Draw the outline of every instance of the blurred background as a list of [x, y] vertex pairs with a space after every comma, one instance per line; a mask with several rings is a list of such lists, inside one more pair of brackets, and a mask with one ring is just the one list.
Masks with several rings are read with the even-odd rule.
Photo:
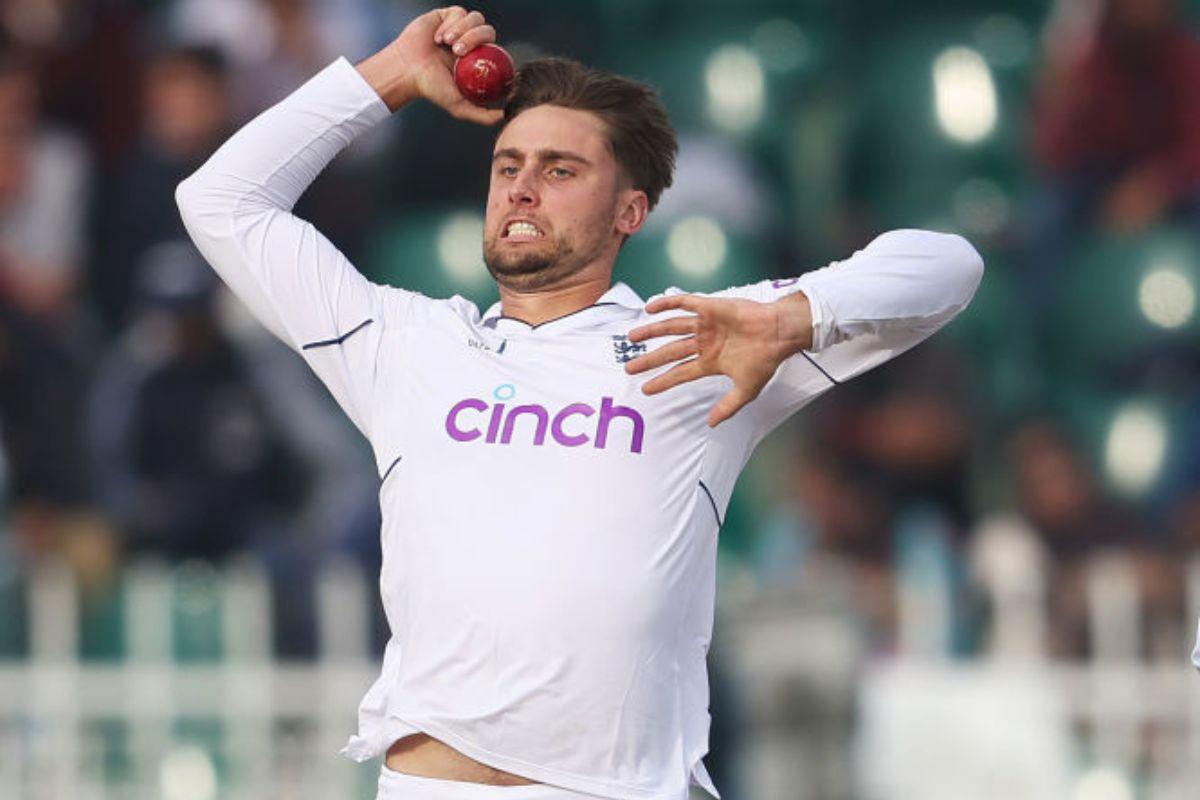
[[[672, 285], [700, 291], [795, 274], [847, 256], [887, 228], [916, 227], [963, 233], [983, 252], [988, 271], [970, 309], [924, 345], [816, 401], [763, 444], [742, 479], [722, 530], [716, 632], [710, 656], [713, 725], [708, 765], [725, 800], [1064, 800], [1168, 800], [1200, 797], [1200, 690], [1187, 658], [1200, 606], [1200, 56], [1195, 0], [738, 0], [499, 0], [480, 4], [516, 58], [563, 54], [657, 84], [682, 135], [677, 183], [618, 261], [618, 276], [646, 296]], [[0, 0], [0, 799], [372, 798], [378, 766], [338, 758], [387, 636], [378, 604], [378, 480], [367, 448], [301, 361], [262, 331], [221, 287], [184, 235], [172, 190], [238, 126], [336, 57], [365, 58], [428, 6], [399, 0]], [[479, 251], [492, 133], [413, 107], [351, 146], [314, 185], [298, 206], [371, 278], [440, 296], [463, 294], [485, 307], [496, 298]]]

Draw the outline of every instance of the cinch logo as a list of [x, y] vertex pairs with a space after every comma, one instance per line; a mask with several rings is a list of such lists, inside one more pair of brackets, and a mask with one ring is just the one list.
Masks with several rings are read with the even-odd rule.
[[595, 448], [607, 449], [610, 431], [616, 421], [622, 420], [620, 427], [630, 432], [629, 447], [632, 453], [642, 453], [645, 425], [643, 417], [633, 408], [614, 404], [613, 397], [602, 397], [598, 408], [588, 403], [572, 403], [554, 412], [539, 404], [527, 404], [508, 406], [507, 402], [515, 397], [516, 389], [510, 384], [502, 384], [493, 391], [493, 396], [498, 402], [491, 404], [480, 398], [468, 398], [453, 404], [446, 417], [445, 428], [451, 438], [460, 442], [469, 442], [482, 438], [488, 444], [510, 444], [521, 420], [520, 433], [522, 440], [532, 435], [532, 442], [536, 447], [545, 444], [548, 432], [557, 444], [568, 447], [577, 447], [592, 442]]

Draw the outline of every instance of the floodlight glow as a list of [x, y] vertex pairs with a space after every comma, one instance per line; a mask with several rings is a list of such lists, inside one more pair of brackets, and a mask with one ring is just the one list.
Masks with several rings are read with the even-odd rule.
[[437, 252], [444, 271], [457, 281], [466, 284], [479, 283], [488, 275], [482, 257], [482, 244], [484, 225], [484, 220], [481, 215], [470, 212], [459, 212], [450, 215], [442, 224], [437, 238]]
[[1165, 421], [1160, 413], [1142, 404], [1132, 403], [1124, 407], [1115, 415], [1106, 440], [1105, 451], [1105, 466], [1112, 483], [1118, 490], [1133, 496], [1143, 494], [1154, 484], [1162, 470], [1166, 454], [1167, 442], [1167, 427]]
[[167, 753], [160, 764], [159, 777], [161, 795], [164, 800], [214, 800], [217, 796], [217, 779], [215, 767], [208, 753], [200, 747], [189, 745], [176, 748]]
[[692, 277], [704, 277], [713, 274], [724, 261], [727, 250], [727, 241], [725, 233], [716, 222], [706, 217], [694, 216], [681, 219], [671, 228], [667, 243], [667, 254], [674, 267], [681, 272]]
[[739, 45], [726, 45], [717, 49], [709, 58], [705, 72], [705, 82], [708, 99], [707, 109], [710, 119], [720, 128], [732, 133], [743, 133], [752, 129], [761, 119], [765, 105], [765, 83], [762, 63], [753, 51]]
[[1178, 270], [1166, 268], [1153, 270], [1144, 276], [1139, 286], [1138, 299], [1139, 308], [1145, 317], [1152, 323], [1163, 328], [1172, 329], [1180, 327], [1190, 321], [1194, 313], [1196, 301], [1194, 286], [1190, 278]]
[[968, 47], [956, 46], [943, 51], [933, 63], [933, 78], [936, 116], [939, 124], [948, 137], [963, 144], [974, 144], [986, 138], [996, 126], [998, 113], [996, 90], [991, 71], [978, 51]]
[[1072, 800], [1133, 800], [1134, 795], [1128, 779], [1120, 772], [1111, 768], [1097, 767], [1089, 770], [1079, 777], [1072, 793]]

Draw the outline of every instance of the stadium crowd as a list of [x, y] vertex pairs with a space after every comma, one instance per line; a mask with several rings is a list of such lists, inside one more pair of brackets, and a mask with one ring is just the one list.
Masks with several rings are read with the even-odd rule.
[[[173, 198], [174, 188], [247, 118], [285, 94], [338, 54], [361, 58], [424, 6], [414, 2], [270, 0], [12, 0], [0, 3], [0, 424], [4, 512], [0, 557], [18, 573], [49, 554], [66, 555], [86, 586], [99, 593], [137, 555], [218, 561], [251, 551], [268, 564], [286, 621], [275, 645], [281, 657], [313, 653], [304, 588], [326, 553], [352, 553], [371, 575], [378, 565], [376, 478], [367, 450], [299, 360], [247, 319], [186, 239]], [[1085, 658], [1089, 649], [1083, 570], [1093, 556], [1116, 550], [1135, 560], [1147, 620], [1146, 655], [1177, 658], [1185, 620], [1184, 566], [1200, 542], [1200, 384], [1196, 343], [1143, 353], [1141, 371], [1085, 374], [1075, 387], [1101, 395], [1113, 385], [1165, 392], [1182, 408], [1170, 437], [1173, 455], [1154, 491], [1132, 500], [1112, 489], [1097, 442], [1050, 390], [1056, 367], [1043, 345], [1067, 297], [1059, 282], [1077, 243], [1098, 235], [1135, 235], [1161, 224], [1183, 224], [1194, 235], [1200, 174], [1194, 131], [1200, 115], [1200, 45], [1173, 2], [1115, 0], [1098, 4], [1061, 3], [1028, 13], [1046, 31], [1028, 57], [1027, 84], [1014, 109], [1013, 157], [1030, 177], [1001, 225], [966, 233], [981, 247], [993, 278], [1020, 286], [1004, 326], [975, 337], [950, 331], [820, 399], [787, 428], [759, 488], [743, 486], [722, 553], [765, 592], [835, 565], [852, 576], [852, 604], [876, 651], [895, 647], [897, 570], [914, 517], [937, 520], [942, 551], [957, 573], [955, 652], [969, 656], [984, 647], [990, 612], [967, 568], [979, 521], [1000, 511], [1020, 518], [1049, 567], [1049, 648], [1063, 658]], [[793, 274], [860, 247], [885, 226], [923, 227], [929, 218], [875, 214], [871, 163], [853, 130], [825, 160], [848, 190], [825, 199], [820, 230], [798, 220], [808, 176], [782, 177], [767, 149], [685, 124], [678, 182], [661, 213], [700, 205], [727, 226], [760, 238], [767, 253], [752, 278]], [[370, 273], [382, 233], [392, 221], [428, 208], [482, 207], [491, 133], [415, 111], [354, 145], [303, 198], [299, 210]], [[504, 39], [602, 64], [617, 63], [600, 2], [575, 13], [532, 13], [529, 1], [488, 3]], [[880, 3], [838, 18], [849, 41], [869, 42], [888, 21], [857, 27]], [[679, 3], [647, 3], [636, 23], [654, 29]], [[995, 392], [994, 371], [1015, 360], [1021, 390]], [[816, 108], [854, 98], [854, 86], [830, 80], [834, 98], [798, 98]], [[1105, 338], [1103, 319], [1078, 335]], [[769, 499], [765, 510], [751, 507], [755, 490]], [[1013, 357], [1011, 339], [1029, 346]]]

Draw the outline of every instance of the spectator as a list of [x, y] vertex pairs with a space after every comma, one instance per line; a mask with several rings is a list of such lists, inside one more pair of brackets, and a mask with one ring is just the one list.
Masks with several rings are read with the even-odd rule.
[[[1010, 438], [1020, 512], [1040, 536], [1051, 559], [1048, 596], [1050, 605], [1050, 653], [1065, 658], [1083, 658], [1091, 654], [1091, 633], [1088, 623], [1088, 571], [1097, 557], [1116, 554], [1126, 556], [1138, 577], [1140, 603], [1150, 630], [1176, 616], [1171, 592], [1163, 592], [1164, 580], [1170, 573], [1161, 548], [1151, 535], [1148, 523], [1132, 508], [1107, 495], [1073, 444], [1051, 421], [1035, 420], [1023, 423]], [[1145, 650], [1154, 645], [1152, 636], [1142, 643]]]
[[872, 649], [889, 652], [895, 644], [896, 620], [893, 543], [889, 526], [892, 510], [888, 497], [877, 485], [850, 466], [842, 456], [817, 441], [805, 443], [804, 454], [791, 465], [784, 490], [789, 502], [779, 506], [756, 541], [753, 561], [759, 585], [763, 593], [788, 592], [792, 587], [821, 586], [826, 590], [825, 606], [842, 606], [838, 611], [857, 618]]
[[961, 543], [971, 522], [968, 473], [973, 431], [980, 420], [971, 418], [972, 398], [968, 368], [961, 353], [944, 342], [934, 341], [917, 351], [907, 353], [873, 373], [863, 376], [864, 384], [855, 388], [855, 402], [840, 404], [838, 411], [841, 448], [854, 462], [856, 470], [867, 475], [888, 495], [891, 506], [898, 510], [917, 504], [931, 505], [950, 524], [956, 545]]
[[33, 557], [58, 548], [62, 523], [88, 506], [91, 494], [87, 471], [82, 468], [84, 451], [81, 431], [79, 398], [83, 395], [84, 379], [77, 356], [63, 342], [57, 331], [0, 299], [0, 436], [8, 469], [11, 528], [16, 535], [22, 552]]
[[934, 509], [934, 516], [949, 530], [949, 557], [955, 558], [971, 522], [967, 481], [971, 426], [966, 369], [954, 351], [930, 342], [922, 351], [903, 355], [894, 362], [843, 387], [836, 402], [814, 404], [813, 441], [806, 442], [804, 455], [794, 465], [788, 492], [796, 502], [776, 512], [758, 546], [757, 568], [765, 582], [795, 581], [802, 570], [807, 575], [832, 563], [853, 572], [857, 606], [877, 648], [890, 649], [896, 632], [895, 579], [897, 523], [907, 509]]
[[90, 488], [85, 470], [81, 468], [83, 450], [79, 401], [85, 382], [82, 353], [76, 342], [78, 266], [83, 249], [82, 225], [88, 164], [83, 145], [68, 132], [43, 124], [39, 110], [38, 85], [27, 59], [13, 48], [0, 45], [0, 436], [9, 473], [10, 525], [17, 552], [30, 559], [67, 547], [76, 534], [100, 540], [103, 527], [87, 516]]
[[95, 242], [90, 274], [91, 294], [109, 328], [119, 330], [126, 320], [134, 285], [134, 270], [154, 245], [187, 237], [172, 200], [175, 186], [206, 159], [226, 135], [231, 122], [230, 93], [226, 64], [218, 49], [203, 47], [171, 49], [151, 61], [143, 89], [145, 104], [143, 137], [130, 159], [105, 180], [100, 190], [95, 221]]
[[1095, 20], [1059, 15], [1048, 36], [1048, 47], [1034, 102], [1034, 158], [1045, 180], [1039, 202], [1034, 204], [1028, 240], [1025, 286], [1029, 310], [1043, 314], [1054, 305], [1061, 266], [1069, 257], [1071, 236], [1092, 224], [1116, 232], [1136, 232], [1172, 215], [1192, 224], [1200, 223], [1200, 142], [1194, 134], [1200, 125], [1200, 42], [1188, 28], [1174, 0], [1103, 0]]
[[86, 151], [79, 140], [64, 130], [44, 125], [40, 119], [37, 80], [28, 62], [16, 51], [0, 49], [0, 292], [23, 313], [61, 325], [70, 321], [75, 305], [83, 246], [83, 227], [89, 170]]
[[265, 409], [264, 401], [234, 350], [215, 324], [210, 306], [216, 277], [188, 244], [177, 242], [162, 244], [148, 252], [140, 278], [140, 313], [107, 361], [97, 379], [92, 402], [91, 429], [105, 503], [135, 551], [154, 552], [173, 558], [201, 557], [214, 558], [276, 539], [286, 528], [306, 489], [304, 471]]

